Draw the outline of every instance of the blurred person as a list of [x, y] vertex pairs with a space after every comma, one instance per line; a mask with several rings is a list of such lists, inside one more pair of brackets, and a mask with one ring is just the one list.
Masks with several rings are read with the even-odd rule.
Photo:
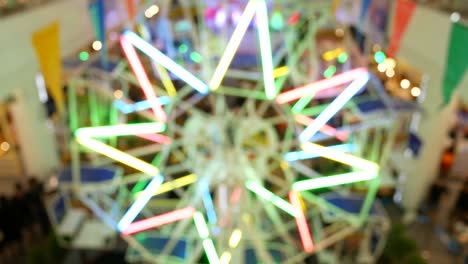
[[19, 235], [18, 239], [20, 250], [22, 250], [29, 245], [30, 241], [30, 237], [28, 228], [31, 224], [31, 216], [29, 208], [26, 201], [25, 192], [21, 183], [17, 182], [15, 185], [15, 191], [13, 197], [13, 202], [11, 212], [15, 219], [15, 223], [18, 235]]
[[33, 221], [34, 222], [33, 226], [34, 234], [37, 235], [47, 235], [51, 229], [51, 225], [48, 217], [47, 210], [44, 203], [44, 197], [43, 199], [44, 189], [43, 184], [37, 180], [37, 178], [33, 176], [28, 181], [28, 186], [27, 199]]
[[6, 197], [2, 195], [3, 196], [0, 196], [0, 243], [0, 263], [2, 263], [6, 262], [6, 257], [7, 259], [6, 252], [6, 213], [7, 213], [5, 209], [6, 207]]
[[6, 198], [3, 202], [2, 216], [4, 216], [4, 223], [3, 221], [5, 233], [4, 235], [5, 237], [5, 256], [8, 261], [19, 255], [21, 243], [21, 228], [18, 222], [18, 211], [14, 197]]

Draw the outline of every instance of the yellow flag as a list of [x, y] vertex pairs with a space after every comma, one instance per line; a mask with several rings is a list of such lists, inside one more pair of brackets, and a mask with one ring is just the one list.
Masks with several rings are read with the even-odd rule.
[[341, 4], [341, 0], [332, 0], [332, 13], [333, 17], [335, 15], [336, 11], [340, 5]]
[[50, 95], [53, 97], [59, 113], [63, 113], [64, 109], [64, 95], [62, 87], [62, 72], [59, 36], [59, 26], [58, 22], [54, 22], [49, 25], [33, 33], [32, 38], [32, 43], [34, 47], [46, 85]]

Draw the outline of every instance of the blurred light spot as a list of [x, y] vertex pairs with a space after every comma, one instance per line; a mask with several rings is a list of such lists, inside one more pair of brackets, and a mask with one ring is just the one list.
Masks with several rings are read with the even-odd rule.
[[0, 149], [5, 152], [7, 152], [10, 148], [10, 144], [8, 142], [4, 142], [0, 144]]
[[408, 89], [410, 86], [410, 81], [406, 79], [404, 79], [400, 82], [400, 86], [404, 89]]
[[421, 89], [418, 87], [413, 87], [411, 90], [411, 95], [415, 97], [418, 97], [421, 93]]
[[101, 41], [96, 40], [96, 42], [95, 40], [92, 44], [92, 48], [96, 51], [98, 51], [102, 49], [102, 45]]
[[151, 6], [147, 9], [145, 11], [145, 17], [150, 18], [157, 14], [159, 11], [159, 7], [157, 5], [153, 5]]

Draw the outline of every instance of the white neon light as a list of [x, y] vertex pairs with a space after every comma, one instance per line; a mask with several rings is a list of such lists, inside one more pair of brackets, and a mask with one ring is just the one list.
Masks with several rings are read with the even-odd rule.
[[275, 99], [277, 94], [274, 79], [274, 75], [272, 55], [271, 42], [269, 28], [267, 9], [266, 5], [265, 0], [258, 0], [256, 17], [258, 18], [258, 28], [260, 48], [264, 81], [266, 97], [271, 100]]
[[369, 80], [370, 77], [368, 73], [366, 73], [361, 77], [360, 77], [351, 83], [329, 106], [317, 117], [314, 122], [305, 129], [299, 136], [299, 140], [302, 142], [307, 142], [334, 116], [354, 95], [362, 89]]
[[[286, 153], [284, 157], [285, 160], [291, 162], [291, 161], [302, 160], [310, 159], [320, 157], [322, 156], [318, 153], [305, 150], [303, 151], [299, 151]], [[353, 152], [355, 148], [355, 144], [340, 144], [342, 145], [338, 145], [327, 147], [327, 148], [335, 151], [344, 152]]]
[[137, 48], [147, 55], [152, 59], [176, 75], [183, 80], [193, 88], [199, 92], [206, 95], [209, 91], [208, 86], [202, 81], [196, 77], [191, 73], [176, 63], [157, 49], [140, 37], [134, 33], [130, 31], [126, 31], [123, 35], [127, 40]]
[[210, 90], [217, 90], [221, 84], [222, 81], [229, 66], [232, 61], [237, 50], [247, 30], [252, 19], [255, 14], [255, 1], [253, 0], [248, 3], [241, 17], [239, 22], [236, 27], [230, 40], [227, 45], [216, 69], [209, 83]]

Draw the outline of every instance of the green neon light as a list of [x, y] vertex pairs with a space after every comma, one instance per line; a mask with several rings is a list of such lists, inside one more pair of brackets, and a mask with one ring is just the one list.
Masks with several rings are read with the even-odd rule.
[[307, 108], [301, 111], [300, 113], [307, 116], [315, 116], [319, 115], [322, 111], [328, 107], [328, 104], [324, 104], [324, 105], [315, 106], [313, 107]]
[[269, 191], [259, 184], [251, 180], [250, 180], [246, 182], [246, 188], [255, 193], [261, 198], [270, 202], [287, 213], [294, 217], [298, 216], [298, 210], [289, 203], [273, 193]]
[[84, 51], [83, 51], [79, 53], [79, 58], [81, 61], [85, 61], [89, 60], [90, 55], [89, 54], [88, 52]]
[[344, 63], [348, 60], [348, 54], [344, 52], [340, 54], [337, 59], [339, 63], [343, 64]]
[[271, 22], [271, 28], [274, 30], [279, 30], [283, 29], [284, 25], [284, 19], [282, 13], [278, 11], [277, 11], [272, 14]]
[[375, 53], [374, 56], [375, 61], [380, 64], [381, 63], [383, 63], [385, 61], [386, 57], [385, 53], [381, 51], [379, 51]]
[[216, 264], [220, 263], [214, 244], [212, 239], [204, 239], [202, 243], [206, 254], [210, 264]]
[[308, 105], [315, 95], [315, 93], [311, 93], [313, 94], [309, 94], [302, 97], [301, 98], [292, 108], [291, 110], [294, 114], [298, 114]]
[[336, 70], [336, 66], [332, 65], [330, 66], [324, 71], [323, 76], [326, 78], [330, 78], [335, 74], [337, 69]]
[[209, 238], [209, 230], [203, 215], [202, 213], [197, 211], [193, 216], [193, 218], [196, 228], [201, 239], [204, 239]]
[[134, 194], [138, 193], [143, 190], [146, 185], [148, 182], [148, 180], [144, 179], [142, 179], [138, 181], [136, 185], [132, 188], [131, 193], [132, 195], [136, 195]]
[[188, 52], [188, 46], [185, 44], [181, 44], [178, 49], [180, 53], [183, 53], [184, 54]]
[[196, 63], [201, 63], [202, 61], [202, 57], [199, 53], [195, 52], [191, 52], [190, 55], [191, 60]]

